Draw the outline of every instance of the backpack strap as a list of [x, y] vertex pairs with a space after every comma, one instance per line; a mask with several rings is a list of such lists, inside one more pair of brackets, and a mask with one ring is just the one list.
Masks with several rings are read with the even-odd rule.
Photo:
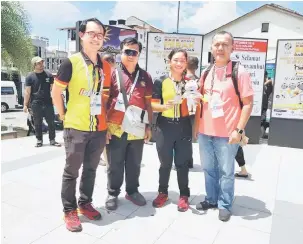
[[[206, 79], [209, 73], [213, 66], [213, 64], [210, 64], [206, 69], [203, 74], [201, 81], [201, 86], [200, 91], [203, 96], [204, 84]], [[203, 102], [201, 99], [200, 104], [201, 109], [200, 112], [200, 119], [202, 116]]]
[[232, 62], [232, 79], [236, 94], [238, 97], [241, 110], [243, 107], [243, 103], [241, 99], [240, 92], [239, 94], [238, 81], [238, 76], [239, 62]]

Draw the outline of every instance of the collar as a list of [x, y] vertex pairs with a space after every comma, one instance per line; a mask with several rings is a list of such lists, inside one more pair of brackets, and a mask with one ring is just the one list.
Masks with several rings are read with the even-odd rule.
[[120, 65], [122, 70], [129, 76], [137, 73], [140, 69], [139, 65], [137, 64], [135, 68], [135, 70], [131, 75], [123, 63], [121, 61], [121, 65]]
[[[84, 59], [85, 63], [88, 65], [93, 64], [93, 62], [91, 60], [86, 54], [83, 50], [83, 49], [79, 52], [81, 52], [81, 54]], [[97, 65], [96, 63], [95, 67], [101, 68], [103, 67], [100, 55], [99, 54], [98, 52], [97, 55]]]

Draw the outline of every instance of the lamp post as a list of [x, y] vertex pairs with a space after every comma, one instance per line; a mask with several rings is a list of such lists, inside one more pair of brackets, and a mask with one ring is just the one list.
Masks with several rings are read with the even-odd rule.
[[180, 1], [178, 1], [178, 7], [177, 20], [177, 34], [179, 31], [179, 21], [180, 7]]

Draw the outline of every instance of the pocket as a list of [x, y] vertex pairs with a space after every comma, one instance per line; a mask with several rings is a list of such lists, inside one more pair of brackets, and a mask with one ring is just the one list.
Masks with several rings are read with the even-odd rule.
[[67, 128], [65, 130], [64, 128], [63, 137], [64, 141], [67, 142], [71, 142], [71, 135], [70, 130], [71, 129]]

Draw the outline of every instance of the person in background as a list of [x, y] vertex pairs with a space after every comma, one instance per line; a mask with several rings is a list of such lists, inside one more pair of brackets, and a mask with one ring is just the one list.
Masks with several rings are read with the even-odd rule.
[[[197, 57], [189, 56], [188, 58], [186, 75], [185, 78], [187, 80], [197, 80], [197, 83], [199, 78], [196, 74], [197, 68], [198, 70], [199, 61]], [[192, 142], [196, 142], [196, 140], [194, 136], [195, 116], [195, 114], [191, 112], [190, 113], [190, 118], [192, 129]], [[189, 168], [193, 168], [194, 163], [193, 162], [193, 155], [189, 163], [188, 164]], [[192, 150], [193, 152], [193, 149]]]
[[[112, 70], [116, 68], [116, 64], [115, 57], [112, 53], [104, 53], [102, 57], [102, 61], [106, 61], [107, 62], [111, 65], [112, 69]], [[100, 163], [98, 163], [102, 166], [107, 166], [108, 162], [106, 151], [106, 148], [104, 148], [100, 159]], [[102, 157], [103, 154], [103, 159]]]
[[[204, 73], [207, 69], [202, 72], [201, 85], [201, 91], [203, 96], [204, 102], [202, 107], [201, 116], [196, 116], [196, 122], [199, 126], [195, 126], [195, 135], [198, 135], [201, 163], [203, 163], [205, 180], [206, 196], [204, 201], [197, 204], [196, 209], [205, 211], [214, 208], [219, 208], [219, 220], [224, 221], [228, 221], [231, 216], [232, 205], [234, 198], [234, 186], [235, 178], [234, 173], [235, 158], [239, 145], [245, 133], [244, 131], [251, 114], [253, 106], [253, 95], [254, 93], [250, 76], [243, 66], [238, 64], [237, 90], [239, 94], [238, 96], [232, 78], [233, 65], [230, 59], [233, 48], [234, 39], [231, 33], [222, 31], [215, 34], [212, 40], [212, 54], [216, 61], [204, 78]], [[243, 105], [241, 110], [240, 100]]]
[[[108, 166], [107, 170], [108, 182], [108, 195], [105, 205], [106, 209], [111, 210], [117, 209], [118, 205], [118, 197], [121, 191], [125, 171], [126, 191], [126, 199], [139, 206], [145, 205], [146, 201], [143, 195], [138, 191], [139, 185], [140, 170], [143, 153], [144, 140], [149, 141], [151, 137], [152, 109], [151, 105], [152, 89], [153, 85], [151, 77], [149, 73], [139, 67], [138, 62], [142, 48], [142, 44], [135, 38], [126, 38], [120, 43], [121, 54], [121, 68], [117, 67], [116, 71], [112, 75], [112, 83], [111, 92], [109, 100], [108, 123], [109, 131], [111, 138], [106, 147], [108, 159]], [[124, 122], [129, 118], [125, 116], [128, 111], [128, 107], [136, 108], [136, 111], [140, 111], [140, 121], [136, 120], [137, 116], [131, 122], [142, 125], [138, 134], [125, 132], [125, 130], [132, 131], [130, 127], [122, 127]], [[142, 118], [142, 113], [144, 118], [148, 117], [146, 123], [140, 123]]]
[[236, 173], [235, 172], [235, 177], [242, 178], [248, 178], [249, 175], [248, 174], [245, 164], [244, 152], [242, 147], [240, 145], [237, 152], [237, 153], [235, 157], [236, 160], [238, 164], [241, 169], [240, 172]]
[[[103, 44], [105, 34], [106, 30], [103, 24], [96, 18], [91, 18], [81, 22], [79, 29], [79, 36], [81, 40], [82, 50], [72, 55], [63, 62], [60, 67], [54, 85], [52, 92], [53, 100], [60, 117], [64, 122], [64, 137], [66, 156], [66, 160], [62, 180], [61, 196], [66, 227], [70, 231], [77, 232], [82, 230], [82, 226], [78, 216], [78, 212], [91, 220], [101, 220], [101, 213], [92, 206], [92, 199], [95, 182], [96, 172], [100, 159], [101, 154], [106, 144], [107, 136], [107, 101], [110, 93], [111, 79], [111, 66], [105, 61], [101, 61], [101, 57], [98, 53]], [[80, 196], [77, 204], [76, 193], [76, 188], [77, 180], [81, 166], [83, 167], [80, 184]], [[62, 93], [68, 87], [69, 93], [69, 97], [67, 105], [67, 110], [65, 110]]]
[[28, 74], [25, 81], [25, 87], [24, 106], [23, 108], [24, 112], [28, 112], [29, 105], [33, 114], [35, 130], [35, 134], [37, 139], [36, 147], [43, 147], [43, 136], [42, 134], [43, 130], [42, 126], [44, 117], [48, 125], [49, 130], [49, 134], [50, 146], [61, 147], [61, 144], [55, 141], [55, 135], [56, 137], [54, 120], [55, 118], [54, 109], [52, 104], [51, 91], [54, 80], [52, 74], [44, 69], [44, 60], [40, 57], [34, 57], [31, 61], [34, 71]]
[[[188, 199], [190, 195], [189, 182], [189, 163], [192, 158], [192, 131], [187, 104], [187, 100], [182, 98], [185, 88], [186, 81], [184, 76], [188, 60], [187, 52], [183, 49], [173, 49], [168, 56], [170, 67], [170, 74], [163, 76], [154, 80], [152, 103], [153, 111], [158, 112], [157, 125], [156, 146], [160, 162], [158, 196], [152, 201], [155, 208], [163, 207], [168, 200], [168, 187], [173, 160], [175, 165], [177, 173], [178, 183], [180, 194], [178, 205], [178, 211], [184, 212], [188, 210], [189, 206]], [[195, 111], [199, 112], [199, 108]]]

